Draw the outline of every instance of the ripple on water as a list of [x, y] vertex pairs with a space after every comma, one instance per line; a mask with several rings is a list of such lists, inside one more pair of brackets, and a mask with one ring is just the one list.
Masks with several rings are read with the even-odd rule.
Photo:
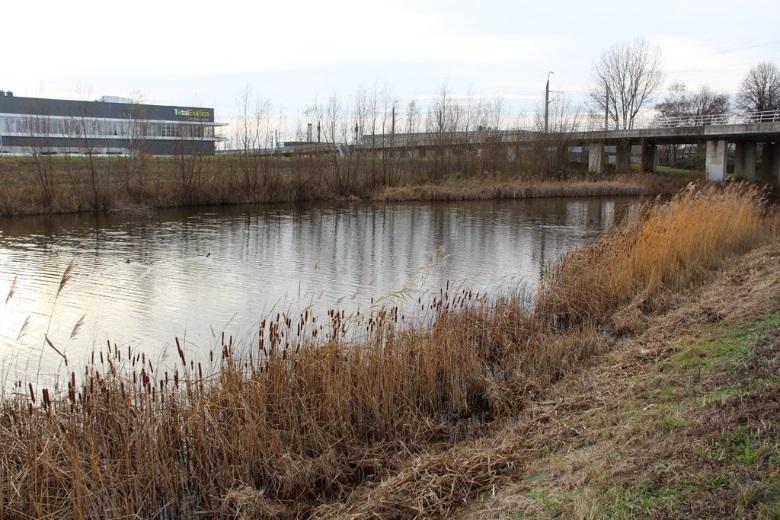
[[[0, 220], [0, 306], [14, 277], [18, 277], [16, 293], [0, 314], [0, 372], [36, 364], [46, 329], [73, 360], [86, 360], [92, 349], [109, 339], [147, 351], [154, 359], [170, 348], [174, 337], [187, 335], [188, 349], [205, 357], [222, 329], [247, 342], [255, 336], [259, 320], [282, 310], [298, 311], [308, 306], [322, 317], [333, 304], [348, 310], [366, 309], [372, 300], [401, 305], [403, 314], [417, 314], [417, 296], [434, 294], [449, 281], [453, 290], [465, 287], [493, 293], [510, 289], [522, 281], [533, 289], [543, 268], [569, 249], [599, 233], [638, 203], [633, 199], [548, 199], [532, 201], [486, 201], [449, 204], [316, 204], [305, 206], [241, 207], [199, 212], [195, 210], [162, 211], [149, 220], [73, 215]], [[60, 278], [71, 259], [77, 264], [72, 278], [54, 305]], [[44, 359], [45, 368], [55, 370], [60, 360], [46, 351]], [[85, 324], [75, 339], [69, 338], [74, 324], [84, 314]], [[16, 339], [25, 317], [31, 316], [24, 338]]]

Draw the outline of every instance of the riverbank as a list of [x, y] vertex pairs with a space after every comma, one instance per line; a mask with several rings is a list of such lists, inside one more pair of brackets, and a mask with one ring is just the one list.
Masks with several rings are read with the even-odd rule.
[[[239, 356], [231, 341], [223, 341], [216, 372], [211, 376], [179, 349], [180, 366], [173, 372], [161, 373], [142, 355], [109, 345], [83, 377], [74, 373], [61, 394], [29, 385], [0, 405], [0, 516], [21, 517], [155, 515], [272, 518], [320, 517], [393, 518], [448, 516], [458, 504], [522, 472], [527, 462], [562, 447], [568, 438], [551, 435], [578, 429], [578, 425], [562, 424], [557, 414], [568, 409], [557, 404], [555, 391], [585, 369], [610, 370], [603, 357], [658, 327], [671, 339], [687, 332], [688, 322], [673, 319], [675, 310], [723, 276], [733, 286], [723, 290], [733, 306], [749, 310], [736, 288], [760, 288], [777, 294], [777, 255], [772, 251], [765, 273], [752, 265], [740, 279], [729, 268], [777, 244], [777, 221], [766, 213], [758, 191], [738, 185], [722, 189], [688, 190], [667, 203], [645, 208], [640, 220], [609, 232], [603, 239], [574, 251], [550, 274], [532, 310], [513, 299], [479, 304], [468, 294], [443, 292], [430, 303], [439, 317], [429, 329], [398, 331], [394, 324], [401, 318], [391, 309], [373, 319], [367, 339], [356, 344], [339, 340], [344, 323], [339, 313], [330, 314], [324, 325], [333, 334], [325, 342], [298, 342], [278, 332], [296, 329], [295, 317], [279, 316], [271, 337], [261, 337], [253, 357]], [[720, 315], [696, 302], [696, 320]], [[629, 350], [641, 356], [647, 347], [640, 342]], [[302, 327], [313, 318], [302, 316]]]
[[415, 516], [469, 520], [539, 518], [776, 518], [780, 503], [780, 489], [778, 429], [780, 413], [780, 246], [776, 243], [745, 254], [689, 293], [665, 294], [665, 310], [643, 313], [640, 327], [625, 337], [604, 337], [593, 356], [529, 402], [518, 419], [487, 437], [413, 459], [379, 484], [364, 490], [334, 510], [349, 518], [405, 518]]
[[455, 201], [569, 197], [626, 196], [648, 196], [674, 193], [693, 180], [695, 176], [674, 178], [645, 174], [606, 175], [603, 179], [592, 178], [573, 178], [558, 181], [534, 180], [475, 179], [455, 180], [433, 184], [381, 188], [370, 197], [374, 200], [388, 202], [413, 201]]
[[649, 318], [642, 333], [617, 343], [612, 351], [593, 359], [589, 366], [575, 372], [550, 389], [529, 415], [529, 426], [514, 426], [485, 443], [514, 446], [526, 454], [504, 476], [493, 479], [491, 492], [476, 499], [455, 516], [461, 520], [538, 518], [777, 518], [780, 510], [780, 247], [776, 243], [745, 255], [692, 294], [678, 296], [669, 311]]
[[505, 198], [611, 196], [644, 196], [675, 192], [696, 176], [628, 175], [589, 175], [571, 165], [556, 171], [536, 170], [533, 165], [500, 163], [461, 159], [463, 163], [433, 159], [402, 159], [303, 157], [252, 157], [98, 158], [42, 156], [0, 159], [0, 216], [90, 212], [142, 213], [161, 208], [355, 199], [385, 201], [479, 200]]

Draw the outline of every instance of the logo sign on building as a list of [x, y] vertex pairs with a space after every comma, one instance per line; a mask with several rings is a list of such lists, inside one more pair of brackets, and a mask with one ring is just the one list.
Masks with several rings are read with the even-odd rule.
[[210, 115], [207, 110], [203, 110], [184, 108], [174, 108], [175, 115], [179, 117], [185, 117], [208, 118]]

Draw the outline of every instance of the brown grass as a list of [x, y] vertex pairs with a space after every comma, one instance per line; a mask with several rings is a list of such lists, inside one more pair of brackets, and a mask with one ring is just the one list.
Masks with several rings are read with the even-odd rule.
[[[641, 293], [652, 294], [661, 287], [684, 288], [737, 253], [759, 243], [768, 231], [759, 195], [751, 188], [685, 192], [666, 205], [647, 208], [643, 220], [569, 256], [543, 290], [536, 308], [526, 312], [518, 301], [478, 302], [467, 293], [443, 294], [431, 304], [439, 317], [428, 330], [397, 329], [398, 315], [392, 309], [376, 318], [365, 339], [350, 344], [337, 332], [327, 340], [295, 342], [280, 332], [297, 329], [294, 319], [278, 316], [271, 335], [240, 355], [229, 340], [224, 342], [216, 371], [205, 371], [179, 347], [180, 365], [172, 374], [153, 367], [144, 356], [109, 346], [83, 375], [72, 374], [63, 392], [19, 388], [19, 394], [0, 403], [0, 518], [236, 516], [246, 518], [270, 518], [336, 514], [340, 511], [321, 504], [342, 502], [359, 488], [377, 481], [415, 454], [446, 447], [518, 412], [527, 396], [596, 350], [596, 325], [603, 314]], [[383, 518], [444, 514], [453, 503], [492, 482], [491, 473], [511, 467], [514, 444], [501, 451], [484, 451], [418, 468], [411, 487], [389, 480], [378, 494]], [[328, 326], [335, 332], [344, 328], [339, 313], [333, 312]], [[401, 505], [394, 487], [408, 491]], [[314, 318], [302, 316], [302, 327]], [[356, 509], [356, 517], [369, 515]]]
[[649, 204], [640, 209], [641, 215], [634, 223], [609, 232], [598, 241], [574, 250], [560, 263], [547, 282], [547, 287], [542, 291], [536, 313], [540, 319], [554, 320], [559, 325], [570, 326], [602, 320], [610, 312], [636, 298], [641, 305], [652, 305], [654, 296], [662, 289], [684, 290], [687, 285], [700, 279], [703, 274], [719, 267], [728, 256], [743, 252], [767, 240], [772, 233], [763, 202], [763, 194], [756, 188], [734, 183], [724, 189], [713, 187], [698, 189], [691, 185], [666, 204]]
[[313, 157], [260, 157], [248, 158], [228, 156], [189, 158], [96, 158], [91, 162], [79, 157], [0, 158], [0, 216], [81, 212], [124, 212], [143, 215], [153, 208], [206, 205], [221, 205], [354, 198], [372, 198], [376, 200], [452, 200], [554, 196], [641, 195], [674, 192], [681, 186], [679, 178], [636, 175], [586, 179], [582, 173], [572, 169], [555, 176], [541, 176], [521, 163], [475, 165], [463, 159], [458, 167], [446, 166], [438, 160], [422, 158], [404, 158], [382, 159], [356, 154], [347, 160], [326, 155]]
[[378, 190], [372, 195], [373, 200], [386, 201], [451, 201], [484, 200], [566, 197], [627, 196], [644, 196], [677, 192], [688, 181], [678, 178], [666, 178], [649, 175], [620, 175], [601, 179], [573, 179], [566, 181], [555, 181], [520, 179], [511, 179], [443, 184], [424, 184], [416, 186], [389, 187]]

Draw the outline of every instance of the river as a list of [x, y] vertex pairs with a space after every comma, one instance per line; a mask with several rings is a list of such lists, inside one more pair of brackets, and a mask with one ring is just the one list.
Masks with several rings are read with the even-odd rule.
[[[70, 361], [70, 367], [84, 365], [93, 350], [102, 348], [108, 339], [123, 349], [129, 346], [163, 363], [176, 354], [175, 337], [197, 356], [204, 356], [226, 333], [238, 343], [253, 341], [261, 320], [285, 311], [294, 315], [308, 308], [310, 315], [325, 317], [328, 309], [339, 308], [348, 314], [382, 305], [397, 305], [410, 322], [420, 311], [419, 299], [424, 301], [449, 284], [450, 292], [466, 288], [493, 296], [524, 287], [529, 295], [535, 291], [544, 270], [574, 246], [594, 237], [637, 208], [639, 200], [630, 198], [593, 198], [435, 203], [331, 203], [162, 210], [146, 217], [66, 215], [0, 219], [0, 374], [5, 384], [20, 379], [48, 377], [62, 368], [62, 358], [45, 343], [45, 335]], [[62, 275], [71, 261], [75, 265], [69, 281], [57, 295]]]

